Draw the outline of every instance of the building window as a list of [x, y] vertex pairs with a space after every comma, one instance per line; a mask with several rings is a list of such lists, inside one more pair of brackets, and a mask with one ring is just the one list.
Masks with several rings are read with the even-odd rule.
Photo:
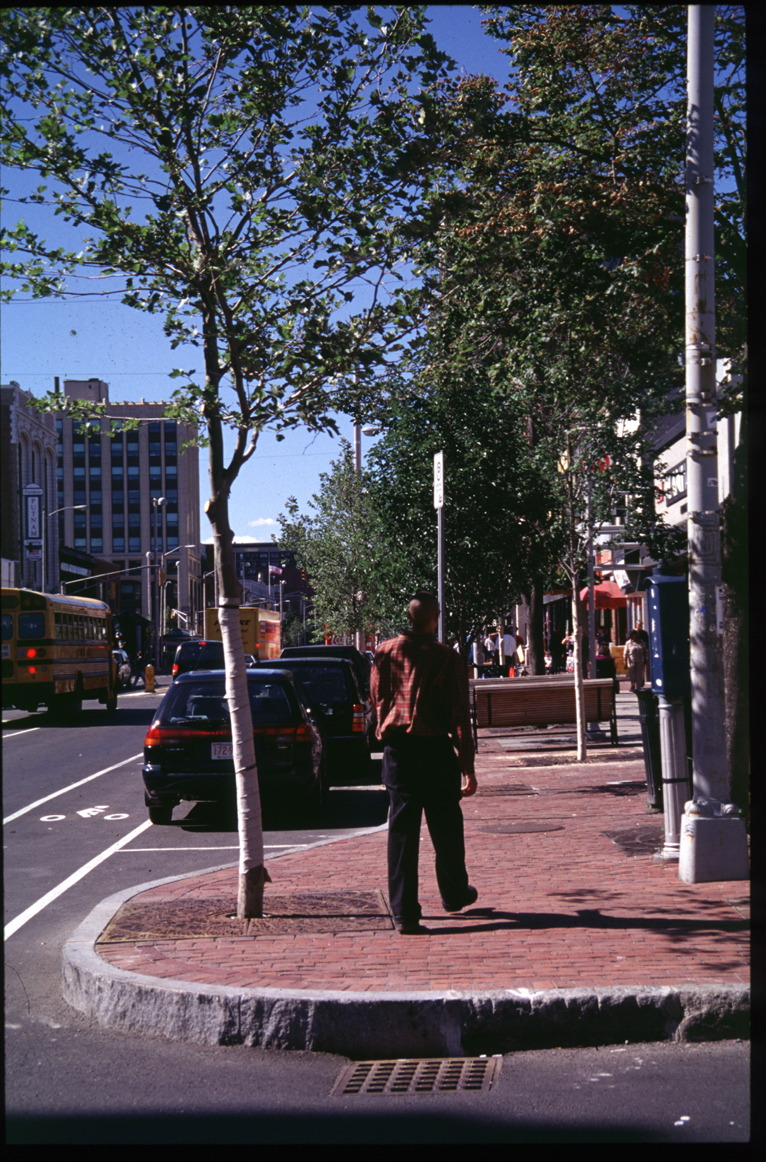
[[140, 536], [129, 536], [128, 540], [129, 542], [128, 547], [128, 551], [133, 552], [140, 552], [141, 546], [140, 540]]
[[125, 550], [125, 541], [124, 536], [118, 536], [114, 535], [113, 538], [113, 553], [123, 553]]
[[675, 466], [665, 473], [663, 480], [663, 494], [666, 504], [671, 505], [686, 495], [687, 488], [686, 483], [686, 460]]

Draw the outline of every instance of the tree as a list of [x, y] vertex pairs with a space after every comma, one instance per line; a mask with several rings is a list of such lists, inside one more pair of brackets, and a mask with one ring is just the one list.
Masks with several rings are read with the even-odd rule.
[[[240, 842], [239, 916], [260, 914], [264, 877], [260, 800], [238, 612], [240, 599], [228, 513], [229, 492], [265, 427], [332, 428], [340, 378], [354, 366], [365, 385], [390, 343], [410, 329], [417, 293], [397, 269], [409, 252], [400, 226], [416, 217], [430, 167], [413, 90], [432, 83], [446, 61], [425, 32], [423, 8], [376, 9], [200, 6], [188, 8], [30, 8], [3, 12], [2, 159], [6, 166], [39, 173], [47, 182], [21, 201], [51, 207], [83, 237], [79, 254], [44, 240], [23, 220], [2, 230], [3, 247], [13, 253], [2, 269], [35, 296], [80, 294], [75, 277], [113, 278], [126, 305], [161, 314], [171, 346], [190, 345], [202, 353], [204, 377], [176, 370], [183, 383], [168, 414], [204, 425], [210, 465], [210, 497], [206, 509], [213, 532], [236, 773]], [[226, 425], [237, 435], [234, 452], [226, 464], [222, 436]], [[50, 395], [49, 408], [77, 412], [63, 397]], [[79, 411], [87, 418], [100, 411], [91, 405]]]
[[343, 440], [340, 458], [332, 463], [330, 472], [320, 474], [321, 489], [308, 504], [315, 514], [300, 515], [295, 497], [288, 498], [286, 515], [280, 516], [280, 544], [293, 553], [299, 566], [307, 570], [314, 592], [314, 622], [318, 634], [352, 635], [358, 632], [382, 631], [386, 637], [393, 628], [400, 628], [408, 592], [397, 573], [397, 554], [391, 552], [382, 523], [371, 499], [368, 473], [355, 470], [351, 446]]
[[436, 518], [433, 502], [433, 456], [443, 451], [445, 462], [445, 610], [447, 635], [456, 639], [465, 656], [468, 638], [508, 611], [525, 585], [529, 566], [529, 514], [543, 516], [545, 487], [530, 456], [522, 415], [493, 388], [482, 368], [452, 367], [440, 358], [439, 303], [432, 309], [427, 339], [420, 356], [390, 372], [388, 397], [374, 415], [385, 434], [368, 455], [372, 494], [380, 517], [383, 540], [379, 553], [386, 559], [403, 554], [409, 588], [436, 587]]

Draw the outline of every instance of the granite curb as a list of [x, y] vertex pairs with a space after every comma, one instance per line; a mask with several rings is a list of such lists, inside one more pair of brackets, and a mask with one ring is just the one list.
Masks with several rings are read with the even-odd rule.
[[67, 941], [63, 950], [62, 978], [64, 999], [73, 1007], [111, 1029], [206, 1045], [237, 1045], [330, 1052], [350, 1057], [454, 1056], [499, 1053], [521, 1050], [654, 1041], [699, 1041], [749, 1037], [750, 988], [745, 984], [614, 987], [534, 990], [344, 991], [266, 988], [254, 989], [197, 984], [153, 977], [115, 968], [100, 957], [94, 947], [100, 934], [125, 901], [152, 888], [231, 868], [229, 864], [146, 883], [114, 894], [97, 905]]

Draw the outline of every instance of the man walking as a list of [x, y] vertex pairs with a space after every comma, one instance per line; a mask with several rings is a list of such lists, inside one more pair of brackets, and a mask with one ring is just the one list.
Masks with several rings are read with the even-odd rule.
[[423, 933], [418, 892], [418, 862], [421, 822], [423, 810], [435, 851], [436, 877], [445, 910], [454, 913], [475, 902], [479, 893], [469, 884], [466, 870], [461, 797], [475, 794], [474, 747], [469, 714], [466, 674], [460, 655], [434, 639], [440, 610], [437, 598], [431, 592], [419, 591], [409, 604], [410, 631], [381, 644], [375, 656], [371, 680], [371, 695], [376, 710], [377, 736], [384, 743], [383, 779], [390, 796], [388, 847], [389, 894], [397, 930], [404, 935]]

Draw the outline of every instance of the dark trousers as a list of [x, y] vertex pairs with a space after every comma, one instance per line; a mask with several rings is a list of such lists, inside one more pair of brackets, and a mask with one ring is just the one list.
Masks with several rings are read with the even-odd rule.
[[457, 756], [449, 737], [423, 737], [404, 734], [386, 742], [383, 763], [383, 781], [389, 792], [390, 801], [388, 847], [389, 896], [395, 921], [407, 923], [417, 922], [422, 916], [418, 896], [418, 864], [421, 823], [423, 810], [435, 852], [435, 868], [438, 885], [444, 905], [460, 904], [468, 890], [461, 805], [461, 773]]

